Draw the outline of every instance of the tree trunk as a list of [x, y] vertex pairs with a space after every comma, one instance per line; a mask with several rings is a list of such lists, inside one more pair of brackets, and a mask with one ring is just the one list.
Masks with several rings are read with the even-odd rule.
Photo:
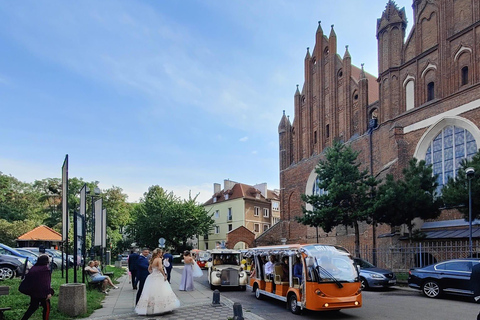
[[360, 241], [359, 226], [357, 221], [354, 221], [355, 239], [355, 257], [359, 257], [360, 259]]

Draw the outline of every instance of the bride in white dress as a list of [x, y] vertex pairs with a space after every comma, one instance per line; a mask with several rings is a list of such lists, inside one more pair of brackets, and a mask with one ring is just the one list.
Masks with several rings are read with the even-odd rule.
[[167, 280], [167, 276], [162, 261], [163, 251], [158, 248], [153, 251], [149, 264], [150, 275], [146, 279], [141, 296], [135, 308], [135, 312], [140, 315], [152, 315], [164, 313], [171, 311], [180, 306], [180, 302], [171, 287]]

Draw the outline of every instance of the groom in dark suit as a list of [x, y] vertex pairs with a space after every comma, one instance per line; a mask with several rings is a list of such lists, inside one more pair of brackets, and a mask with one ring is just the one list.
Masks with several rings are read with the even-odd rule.
[[136, 296], [136, 304], [137, 304], [141, 296], [144, 287], [145, 281], [149, 274], [149, 269], [148, 271], [149, 263], [148, 257], [150, 252], [149, 249], [145, 248], [142, 250], [142, 254], [138, 257], [136, 265], [137, 277], [139, 282], [137, 295]]
[[[167, 273], [167, 279], [170, 284], [170, 282], [171, 273], [173, 266], [173, 257], [169, 250], [170, 249], [166, 249], [164, 254], [163, 257], [163, 258], [165, 269]], [[167, 268], [165, 262], [166, 261], [170, 262], [169, 263], [169, 265]]]
[[137, 266], [137, 261], [140, 256], [138, 253], [138, 249], [134, 249], [136, 250], [132, 250], [132, 251], [128, 258], [128, 268], [131, 274], [131, 278], [132, 284], [133, 289], [136, 290], [138, 282], [136, 264]]

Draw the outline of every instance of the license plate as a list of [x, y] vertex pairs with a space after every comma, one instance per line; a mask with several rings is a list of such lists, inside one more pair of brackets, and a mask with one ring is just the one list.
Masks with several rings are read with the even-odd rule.
[[396, 280], [389, 280], [389, 282], [387, 283], [391, 284], [395, 284], [396, 282]]

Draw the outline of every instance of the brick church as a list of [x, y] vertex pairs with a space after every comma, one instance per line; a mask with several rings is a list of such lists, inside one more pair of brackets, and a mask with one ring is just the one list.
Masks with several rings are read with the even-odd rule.
[[[327, 37], [320, 23], [316, 32], [314, 50], [307, 50], [304, 62], [305, 84], [294, 93], [294, 121], [284, 114], [278, 127], [279, 139], [281, 203], [281, 221], [255, 240], [257, 245], [288, 243], [311, 243], [317, 241], [317, 231], [320, 242], [352, 246], [354, 239], [354, 231], [340, 226], [329, 233], [296, 223], [295, 217], [303, 215], [301, 194], [317, 193], [315, 168], [327, 147], [331, 146], [334, 140], [340, 140], [360, 152], [358, 159], [363, 167], [381, 179], [390, 173], [398, 177], [411, 158], [423, 159], [432, 166], [440, 185], [456, 175], [460, 160], [475, 154], [480, 145], [480, 5], [479, 0], [413, 0], [413, 24], [410, 33], [406, 34], [407, 21], [404, 8], [398, 8], [394, 1], [390, 0], [377, 22], [378, 64], [378, 78], [351, 64], [351, 57], [346, 47], [342, 55], [337, 50], [337, 37], [332, 27]], [[377, 230], [378, 246], [389, 244], [402, 236], [401, 230], [392, 230], [387, 226], [378, 226]], [[372, 243], [372, 227], [364, 224], [361, 228], [361, 243]], [[457, 212], [443, 212], [439, 220], [450, 221], [463, 220]], [[421, 227], [423, 222], [417, 222], [417, 228]]]

